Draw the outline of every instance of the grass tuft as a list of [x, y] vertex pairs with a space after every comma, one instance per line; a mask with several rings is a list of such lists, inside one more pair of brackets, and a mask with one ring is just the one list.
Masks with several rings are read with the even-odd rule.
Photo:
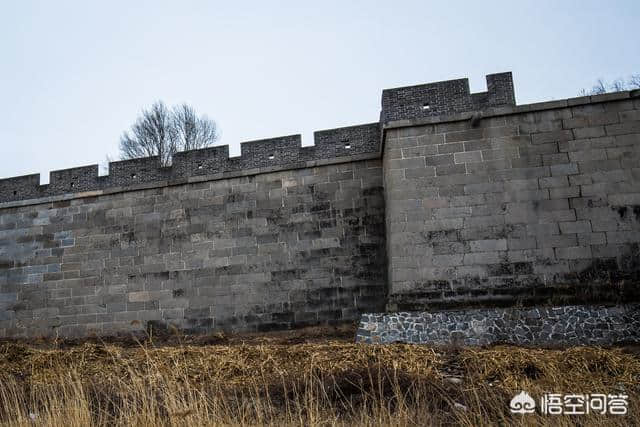
[[[52, 425], [78, 426], [95, 425], [148, 425], [171, 426], [224, 425], [387, 425], [391, 426], [428, 425], [598, 425], [603, 426], [628, 425], [638, 421], [640, 389], [640, 357], [621, 348], [578, 347], [566, 349], [530, 349], [508, 346], [485, 348], [436, 348], [412, 345], [363, 345], [337, 341], [289, 343], [259, 342], [221, 344], [155, 346], [149, 342], [131, 346], [95, 342], [57, 348], [13, 342], [0, 343], [0, 424], [12, 426]], [[509, 401], [521, 389], [537, 397], [545, 392], [568, 393], [627, 393], [630, 403], [628, 416], [571, 416], [512, 415], [508, 408]]]

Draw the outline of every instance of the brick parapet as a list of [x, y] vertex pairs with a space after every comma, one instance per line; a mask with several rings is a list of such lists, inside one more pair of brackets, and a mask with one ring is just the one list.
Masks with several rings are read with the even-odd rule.
[[411, 118], [406, 118], [388, 121], [382, 124], [383, 130], [426, 125], [447, 123], [461, 121], [485, 119], [495, 117], [557, 109], [561, 108], [581, 106], [591, 104], [596, 104], [633, 98], [640, 98], [640, 89], [625, 91], [589, 96], [584, 96], [558, 100], [526, 104], [497, 107], [489, 107], [479, 110], [472, 110], [460, 112], [440, 114], [431, 116]]
[[487, 91], [479, 93], [471, 93], [468, 79], [460, 79], [389, 89], [385, 89], [382, 94], [382, 105], [381, 122], [385, 123], [398, 120], [404, 120], [428, 117], [432, 117], [469, 111], [480, 111], [492, 107], [515, 106], [515, 96], [511, 72], [486, 75]]
[[[542, 111], [639, 97], [638, 90], [515, 106], [511, 73], [501, 73], [486, 76], [488, 91], [480, 94], [469, 94], [467, 78], [387, 90], [383, 91], [383, 107], [380, 122], [319, 131], [314, 132], [315, 145], [302, 147], [300, 134], [241, 143], [241, 156], [230, 158], [227, 145], [175, 153], [171, 167], [161, 167], [157, 157], [153, 157], [109, 162], [109, 175], [99, 176], [98, 165], [94, 165], [51, 171], [49, 184], [40, 185], [40, 175], [36, 174], [0, 179], [0, 206], [12, 206], [12, 202], [27, 201], [31, 204], [42, 200], [79, 197], [88, 194], [98, 194], [133, 190], [152, 183], [158, 186], [187, 182], [200, 178], [212, 179], [307, 167], [317, 164], [330, 164], [381, 156], [383, 140], [381, 133], [390, 129], [460, 121], [487, 119], [492, 117]], [[419, 99], [425, 100], [434, 89], [438, 99], [449, 93], [449, 104], [435, 103], [430, 109], [419, 114], [413, 112]], [[472, 97], [463, 102], [458, 98], [462, 95]]]
[[44, 198], [69, 194], [79, 195], [83, 193], [114, 189], [135, 188], [141, 184], [154, 183], [161, 184], [183, 182], [196, 177], [217, 176], [249, 175], [265, 171], [297, 169], [315, 164], [338, 163], [348, 161], [360, 157], [370, 158], [372, 154], [379, 156], [380, 150], [380, 130], [378, 122], [314, 132], [315, 145], [302, 147], [300, 134], [241, 143], [241, 156], [230, 158], [228, 145], [176, 153], [173, 158], [171, 166], [161, 167], [158, 156], [112, 162], [109, 163], [109, 175], [99, 176], [98, 165], [93, 165], [54, 171], [50, 172], [50, 184], [40, 185], [40, 174], [0, 179], [0, 203]]

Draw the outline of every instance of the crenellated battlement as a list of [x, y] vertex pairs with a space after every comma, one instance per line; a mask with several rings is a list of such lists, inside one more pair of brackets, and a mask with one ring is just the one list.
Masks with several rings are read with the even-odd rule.
[[515, 97], [512, 76], [511, 72], [486, 75], [487, 92], [471, 93], [467, 78], [383, 90], [382, 97], [382, 103], [381, 122], [386, 123], [392, 121], [418, 118], [471, 111], [476, 111], [491, 107], [508, 106], [515, 106]]
[[202, 149], [176, 153], [173, 157], [171, 166], [161, 167], [158, 156], [110, 162], [108, 175], [100, 176], [98, 165], [93, 165], [54, 171], [50, 172], [50, 184], [40, 185], [40, 174], [35, 174], [10, 178], [0, 180], [0, 202], [5, 202], [92, 191], [117, 187], [127, 187], [145, 183], [164, 181], [177, 181], [187, 179], [191, 177], [275, 167], [286, 168], [298, 167], [312, 161], [325, 160], [369, 153], [376, 153], [380, 151], [380, 131], [378, 123], [360, 125], [314, 132], [315, 146], [302, 147], [300, 134], [267, 139], [241, 142], [241, 156], [229, 157], [229, 145], [209, 147]]
[[470, 94], [468, 79], [460, 79], [392, 89], [387, 89], [382, 92], [381, 122], [318, 131], [314, 133], [314, 145], [302, 147], [300, 135], [290, 135], [241, 143], [241, 156], [230, 157], [228, 145], [176, 153], [173, 157], [171, 167], [161, 167], [157, 157], [110, 162], [108, 176], [98, 176], [98, 165], [92, 165], [50, 172], [50, 184], [40, 185], [39, 174], [4, 179], [0, 179], [0, 203], [113, 188], [124, 188], [150, 182], [179, 181], [193, 177], [272, 168], [295, 168], [303, 166], [309, 162], [347, 158], [355, 155], [381, 153], [381, 125], [391, 121], [411, 119], [478, 110], [496, 106], [515, 105], [512, 77], [509, 72], [487, 75], [487, 92]]

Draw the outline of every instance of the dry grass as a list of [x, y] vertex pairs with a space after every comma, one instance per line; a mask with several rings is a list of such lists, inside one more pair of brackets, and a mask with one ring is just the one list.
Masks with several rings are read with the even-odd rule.
[[[190, 345], [154, 346], [148, 343], [135, 346], [87, 343], [62, 349], [8, 342], [0, 345], [0, 423], [7, 425], [185, 425], [470, 425], [629, 425], [638, 422], [640, 387], [640, 357], [622, 349], [576, 348], [561, 350], [528, 349], [513, 347], [442, 349], [399, 344], [383, 346], [360, 345], [339, 341], [286, 344], [266, 340], [214, 345]], [[539, 397], [543, 392], [576, 393], [628, 393], [630, 404], [628, 416], [546, 417], [536, 415], [512, 416], [508, 410], [508, 401], [521, 389]]]

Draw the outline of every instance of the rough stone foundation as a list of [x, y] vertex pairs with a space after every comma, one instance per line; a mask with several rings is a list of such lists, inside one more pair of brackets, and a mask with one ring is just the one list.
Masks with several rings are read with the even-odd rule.
[[575, 345], [579, 344], [606, 345], [633, 342], [640, 342], [640, 304], [617, 306], [577, 306], [545, 307], [522, 309], [517, 308], [499, 309], [478, 309], [455, 311], [425, 312], [409, 312], [366, 314], [362, 316], [356, 338], [358, 342], [373, 343], [390, 343], [397, 342], [444, 345], [450, 344], [471, 345], [486, 345], [500, 343], [523, 345]]

